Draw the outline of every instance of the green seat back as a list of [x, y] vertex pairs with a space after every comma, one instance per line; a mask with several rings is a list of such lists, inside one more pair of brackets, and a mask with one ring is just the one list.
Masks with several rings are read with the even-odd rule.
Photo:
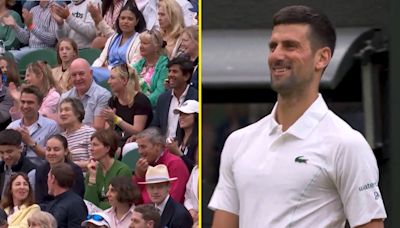
[[95, 48], [86, 48], [84, 49], [80, 49], [79, 52], [79, 57], [86, 59], [89, 63], [91, 65], [100, 55], [102, 51], [102, 50]]
[[130, 151], [129, 151], [122, 157], [121, 161], [127, 165], [133, 172], [135, 169], [136, 163], [140, 157], [138, 150], [139, 149], [135, 149]]
[[24, 77], [27, 66], [31, 63], [37, 61], [44, 61], [52, 67], [58, 66], [57, 57], [55, 50], [50, 48], [45, 48], [47, 49], [39, 49], [34, 51], [27, 54], [22, 57], [18, 64], [18, 69], [20, 74]]

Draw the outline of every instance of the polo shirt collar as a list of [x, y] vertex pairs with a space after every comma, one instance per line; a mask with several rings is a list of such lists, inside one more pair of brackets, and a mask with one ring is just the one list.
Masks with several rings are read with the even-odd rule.
[[[328, 112], [329, 110], [321, 94], [319, 94], [317, 99], [313, 103], [295, 123], [287, 129], [286, 134], [290, 134], [296, 137], [301, 139], [305, 139], [311, 133], [321, 120]], [[282, 132], [282, 126], [276, 121], [275, 117], [277, 106], [277, 102], [272, 111], [270, 116], [269, 127], [270, 131], [269, 132], [270, 135], [278, 132]]]
[[[46, 123], [44, 118], [39, 112], [38, 114], [38, 118], [36, 122], [34, 124], [36, 123], [39, 127], [41, 127], [45, 126]], [[21, 118], [21, 120], [20, 125], [23, 126], [24, 124], [23, 118]]]

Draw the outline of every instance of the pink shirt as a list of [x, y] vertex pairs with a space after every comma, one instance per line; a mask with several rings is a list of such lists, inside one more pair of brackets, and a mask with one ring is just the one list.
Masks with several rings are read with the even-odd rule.
[[110, 220], [110, 227], [112, 228], [125, 227], [129, 227], [131, 223], [132, 212], [135, 207], [133, 204], [126, 214], [123, 215], [121, 219], [119, 219], [116, 217], [116, 213], [114, 208], [112, 207], [104, 211], [109, 216]]

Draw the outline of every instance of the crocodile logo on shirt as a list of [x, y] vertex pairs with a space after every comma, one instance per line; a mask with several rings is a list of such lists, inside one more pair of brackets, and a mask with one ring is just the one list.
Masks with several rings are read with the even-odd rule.
[[306, 164], [308, 160], [309, 159], [305, 159], [304, 156], [299, 156], [295, 158], [295, 162], [300, 163], [305, 163]]

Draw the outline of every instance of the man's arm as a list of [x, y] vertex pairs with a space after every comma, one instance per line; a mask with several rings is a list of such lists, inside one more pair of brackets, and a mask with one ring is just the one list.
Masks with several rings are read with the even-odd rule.
[[384, 226], [383, 220], [381, 219], [373, 219], [375, 220], [371, 220], [369, 223], [359, 226], [355, 227], [357, 228], [383, 228]]
[[238, 215], [225, 211], [216, 209], [218, 210], [215, 210], [214, 215], [213, 221], [212, 228], [238, 228], [239, 226], [239, 219]]

